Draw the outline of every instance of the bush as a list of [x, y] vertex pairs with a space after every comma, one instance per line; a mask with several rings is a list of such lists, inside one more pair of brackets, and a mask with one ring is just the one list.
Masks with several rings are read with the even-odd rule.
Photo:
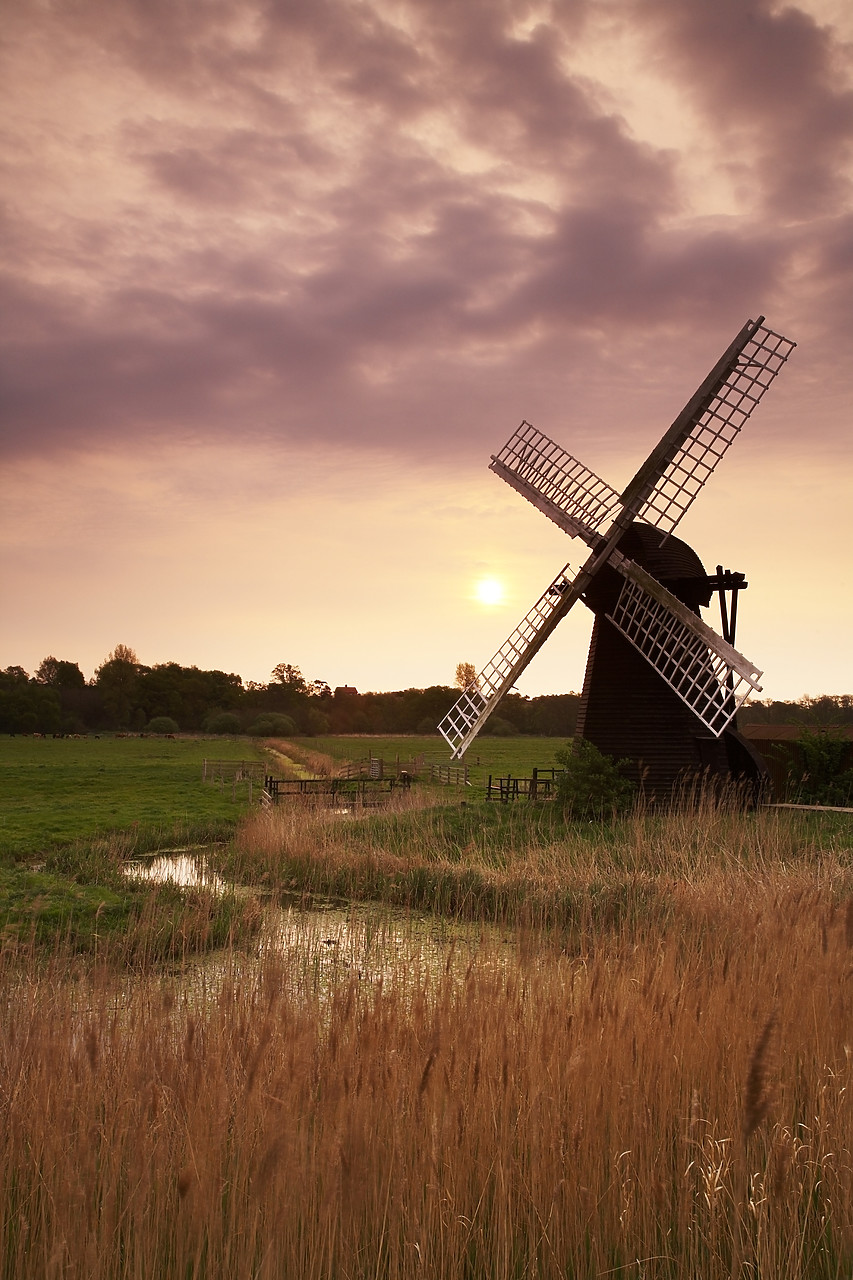
[[325, 735], [329, 733], [330, 729], [330, 722], [329, 717], [322, 712], [312, 708], [308, 712], [305, 718], [306, 730], [309, 735]]
[[518, 735], [518, 730], [512, 722], [504, 718], [496, 716], [492, 716], [487, 722], [483, 730], [484, 735], [499, 736], [501, 737]]
[[849, 756], [850, 744], [839, 728], [831, 726], [825, 728], [815, 729], [805, 728], [796, 740], [803, 762], [803, 773], [796, 785], [798, 802], [805, 803], [846, 806], [850, 804], [853, 787], [853, 771], [843, 768]]
[[557, 752], [555, 758], [564, 770], [557, 783], [557, 800], [567, 817], [603, 820], [625, 811], [632, 803], [637, 786], [620, 771], [631, 762], [627, 760], [615, 761], [601, 752], [589, 741], [581, 739]]
[[154, 734], [174, 734], [179, 732], [179, 727], [176, 721], [170, 717], [166, 716], [159, 716], [152, 719], [146, 727], [146, 732]]
[[241, 733], [241, 723], [239, 718], [235, 713], [222, 711], [209, 714], [203, 722], [203, 728], [207, 732], [219, 735], [232, 735]]
[[270, 737], [292, 736], [297, 733], [297, 727], [292, 717], [279, 713], [264, 713], [258, 717], [250, 727], [248, 733], [253, 736]]

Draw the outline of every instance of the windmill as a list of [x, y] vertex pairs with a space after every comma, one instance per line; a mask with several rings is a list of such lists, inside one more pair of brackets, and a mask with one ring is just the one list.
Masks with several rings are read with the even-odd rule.
[[[437, 727], [460, 758], [543, 644], [579, 599], [596, 614], [577, 731], [611, 756], [630, 758], [651, 789], [668, 789], [688, 770], [756, 774], [749, 747], [732, 729], [738, 707], [759, 685], [761, 672], [734, 648], [737, 595], [747, 585], [744, 576], [719, 568], [709, 577], [691, 548], [672, 533], [797, 345], [766, 327], [763, 316], [747, 322], [621, 494], [530, 424], [524, 421], [489, 465], [492, 470], [568, 534], [581, 539], [591, 551], [579, 571], [565, 565], [486, 666]], [[716, 590], [720, 596], [723, 635], [719, 635], [698, 616]]]

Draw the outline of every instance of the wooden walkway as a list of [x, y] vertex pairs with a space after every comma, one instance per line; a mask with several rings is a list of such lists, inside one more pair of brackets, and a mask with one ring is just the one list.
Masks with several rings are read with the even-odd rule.
[[853, 807], [832, 806], [824, 805], [791, 803], [777, 802], [764, 805], [765, 808], [783, 809], [789, 809], [805, 811], [825, 812], [834, 813], [853, 813]]

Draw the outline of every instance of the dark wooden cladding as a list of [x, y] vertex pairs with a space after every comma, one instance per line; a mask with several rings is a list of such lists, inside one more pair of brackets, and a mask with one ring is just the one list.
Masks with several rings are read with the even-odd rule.
[[625, 771], [651, 795], [669, 794], [688, 773], [699, 773], [706, 769], [716, 774], [728, 775], [728, 759], [724, 742], [702, 731], [693, 713], [606, 618], [598, 615], [594, 625], [578, 720], [578, 735], [592, 742], [600, 751], [616, 759], [627, 758], [630, 762]]
[[[578, 718], [577, 736], [588, 740], [609, 757], [628, 760], [625, 770], [650, 798], [667, 796], [694, 776], [709, 775], [724, 781], [747, 779], [753, 784], [760, 783], [766, 771], [759, 756], [738, 734], [734, 725], [718, 739], [702, 728], [693, 713], [640, 654], [606, 618], [620, 586], [616, 574], [607, 569], [599, 575], [585, 599], [596, 614]], [[620, 542], [620, 551], [630, 556], [698, 614], [698, 605], [709, 603], [712, 587], [697, 554], [679, 538], [665, 538], [657, 529], [635, 523]]]

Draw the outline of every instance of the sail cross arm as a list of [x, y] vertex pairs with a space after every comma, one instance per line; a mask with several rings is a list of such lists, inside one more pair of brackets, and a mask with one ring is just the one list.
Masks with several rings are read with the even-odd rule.
[[544, 493], [540, 493], [529, 481], [513, 472], [497, 459], [493, 459], [489, 468], [571, 537], [580, 537], [589, 547], [594, 548], [599, 544], [601, 537], [595, 530], [564, 510], [551, 498]]
[[748, 321], [620, 496], [639, 518], [669, 534], [674, 530], [786, 362], [797, 344], [764, 326], [764, 317]]
[[491, 462], [490, 468], [572, 537], [579, 536], [592, 548], [599, 542], [602, 529], [608, 525], [623, 504], [616, 491], [598, 476], [564, 449], [528, 423], [524, 421]]
[[751, 693], [762, 691], [759, 682], [762, 672], [642, 568], [615, 551], [609, 561], [625, 580], [618, 601], [608, 618], [649, 663], [714, 736], [719, 736], [732, 720], [738, 708]]
[[468, 686], [438, 726], [439, 730], [452, 749], [452, 758], [460, 758], [480, 731], [503, 697], [511, 688], [554, 628], [580, 595], [574, 589], [568, 564], [558, 575], [522, 620], [472, 684]]

